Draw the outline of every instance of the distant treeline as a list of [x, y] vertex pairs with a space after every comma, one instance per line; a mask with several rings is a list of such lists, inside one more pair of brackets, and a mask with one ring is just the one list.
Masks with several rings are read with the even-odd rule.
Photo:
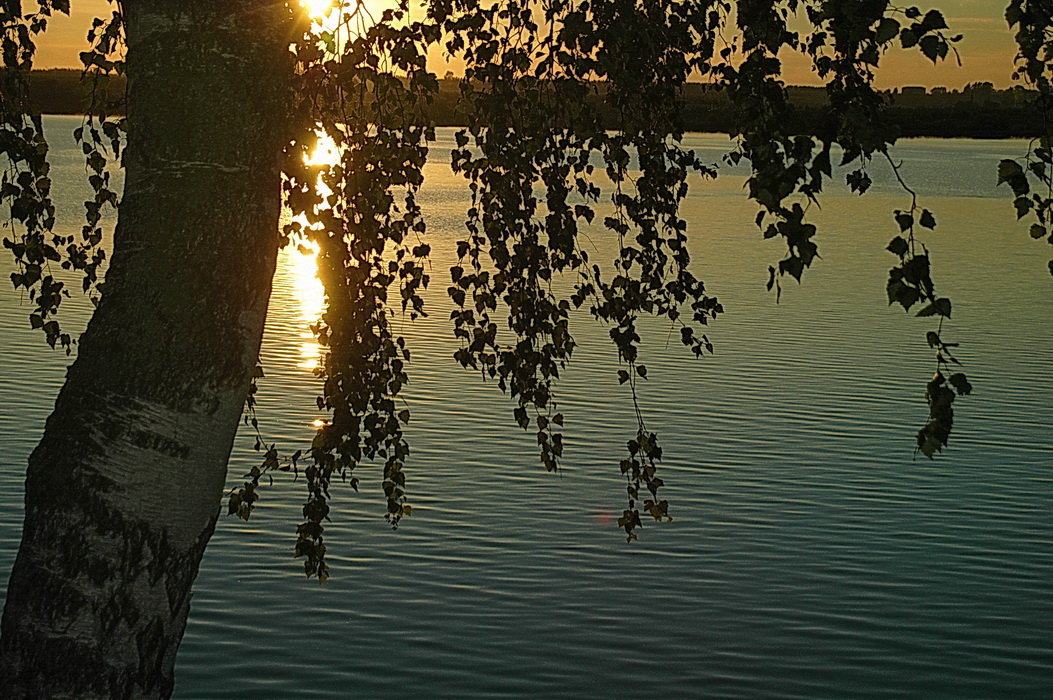
[[[918, 86], [889, 91], [888, 119], [898, 126], [902, 136], [991, 138], [1034, 137], [1042, 132], [1040, 113], [1034, 106], [1034, 94], [1020, 88], [997, 90], [989, 83], [976, 83], [956, 92], [939, 87], [929, 92]], [[45, 114], [84, 114], [92, 92], [90, 79], [82, 81], [78, 70], [56, 69], [34, 72], [31, 79], [31, 90], [35, 108]], [[684, 91], [683, 127], [688, 131], [729, 133], [735, 120], [734, 110], [725, 94], [701, 84], [688, 84]], [[793, 118], [800, 133], [820, 133], [833, 127], [824, 89], [816, 87], [789, 87], [788, 92], [794, 113]], [[439, 80], [440, 90], [431, 108], [431, 117], [438, 126], [462, 126], [466, 121], [459, 104], [458, 80], [451, 78]], [[108, 106], [111, 112], [118, 113], [124, 88], [123, 78], [110, 78], [95, 88], [96, 103]]]

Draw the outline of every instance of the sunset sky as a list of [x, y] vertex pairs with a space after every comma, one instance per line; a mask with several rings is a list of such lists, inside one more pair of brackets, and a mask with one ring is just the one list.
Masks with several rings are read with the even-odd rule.
[[[879, 86], [886, 88], [906, 85], [941, 86], [959, 88], [970, 82], [989, 81], [1000, 87], [1009, 86], [1014, 48], [1013, 39], [1003, 17], [1006, 2], [1002, 0], [931, 0], [922, 7], [933, 7], [943, 11], [953, 32], [963, 33], [964, 38], [959, 47], [963, 62], [961, 68], [952, 60], [934, 67], [916, 51], [894, 51], [885, 57], [886, 64], [879, 75]], [[38, 68], [79, 67], [77, 55], [86, 47], [85, 36], [93, 16], [107, 16], [111, 10], [106, 0], [74, 0], [72, 17], [60, 16], [54, 19], [46, 37], [42, 39], [36, 64]], [[805, 61], [787, 61], [786, 72], [787, 82], [794, 84], [815, 83], [808, 71]]]

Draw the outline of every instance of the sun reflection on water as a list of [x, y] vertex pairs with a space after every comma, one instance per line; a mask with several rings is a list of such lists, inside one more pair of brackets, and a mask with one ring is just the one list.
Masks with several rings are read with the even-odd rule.
[[[321, 348], [309, 326], [318, 323], [323, 312], [325, 299], [324, 288], [317, 274], [317, 244], [306, 240], [294, 241], [287, 251], [287, 260], [293, 295], [297, 302], [304, 327], [299, 334], [300, 339], [298, 368], [314, 372], [320, 366]], [[317, 34], [334, 29], [332, 25], [338, 21], [340, 13], [335, 0], [301, 0], [301, 4], [307, 12], [313, 22], [313, 31]], [[328, 134], [319, 132], [317, 142], [313, 150], [304, 157], [305, 164], [313, 166], [325, 166], [337, 163], [339, 156], [335, 142]], [[319, 176], [316, 188], [323, 197], [332, 193]], [[305, 228], [313, 228], [301, 213], [292, 217]]]
[[303, 319], [314, 325], [319, 319], [323, 310], [324, 300], [324, 288], [317, 274], [317, 245], [311, 242], [307, 242], [300, 245], [300, 249], [291, 257], [291, 270], [294, 277], [295, 290]]
[[[299, 334], [301, 341], [299, 350], [300, 360], [296, 367], [314, 372], [320, 367], [322, 348], [308, 326], [318, 323], [324, 310], [325, 298], [324, 286], [318, 277], [317, 254], [319, 249], [317, 244], [308, 240], [295, 241], [288, 251], [288, 262], [294, 295], [305, 327]], [[357, 30], [365, 29], [365, 17], [372, 18], [370, 3], [362, 0], [299, 0], [313, 22], [312, 29], [317, 36], [329, 33], [339, 34], [343, 31], [357, 32], [347, 23], [353, 16], [358, 18]], [[323, 131], [318, 131], [315, 146], [304, 158], [305, 165], [319, 167], [323, 170], [340, 163], [340, 150], [334, 139]], [[316, 190], [323, 200], [334, 193], [326, 184], [320, 171], [316, 184]], [[292, 218], [306, 230], [318, 230], [321, 224], [310, 224], [304, 214], [297, 214]], [[336, 36], [337, 45], [341, 46], [347, 37]], [[318, 420], [313, 427], [320, 427]]]
[[294, 296], [298, 304], [300, 315], [305, 324], [304, 330], [300, 334], [300, 355], [301, 359], [296, 366], [312, 371], [318, 367], [321, 356], [321, 348], [312, 331], [306, 327], [318, 323], [323, 311], [325, 297], [323, 285], [317, 275], [317, 245], [311, 242], [302, 242], [298, 249], [289, 250], [288, 262]]
[[317, 134], [317, 140], [314, 147], [310, 153], [305, 156], [304, 161], [306, 165], [313, 166], [332, 166], [339, 162], [339, 151], [335, 141], [329, 134], [319, 131]]
[[[325, 299], [324, 287], [318, 276], [317, 255], [319, 248], [317, 244], [309, 240], [295, 241], [289, 252], [289, 264], [294, 294], [298, 302], [301, 316], [308, 326], [318, 323], [323, 312]], [[318, 131], [315, 147], [304, 158], [305, 164], [313, 166], [331, 166], [339, 163], [339, 150], [333, 138], [324, 132]], [[316, 340], [313, 332], [306, 328], [301, 333], [300, 358], [297, 367], [314, 372], [319, 366], [321, 357], [321, 347]], [[316, 191], [325, 199], [333, 192], [324, 182], [320, 172], [316, 184]], [[303, 214], [297, 214], [293, 217], [305, 230], [321, 228], [321, 224], [311, 224]]]

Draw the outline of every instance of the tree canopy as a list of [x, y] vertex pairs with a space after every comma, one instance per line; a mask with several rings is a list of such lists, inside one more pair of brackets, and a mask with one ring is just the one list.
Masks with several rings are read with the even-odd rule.
[[[331, 414], [308, 448], [287, 454], [262, 438], [250, 389], [245, 420], [257, 429], [263, 461], [228, 498], [228, 512], [247, 519], [260, 497], [261, 478], [276, 469], [302, 469], [308, 491], [295, 547], [309, 575], [326, 578], [324, 530], [334, 478], [343, 476], [356, 486], [355, 468], [365, 460], [381, 461], [390, 524], [411, 513], [406, 488], [408, 410], [399, 407], [411, 349], [391, 324], [396, 314], [426, 314], [422, 293], [429, 283], [427, 224], [417, 200], [434, 130], [426, 109], [439, 87], [428, 57], [437, 50], [463, 66], [459, 100], [468, 125], [458, 131], [451, 166], [469, 182], [471, 203], [448, 283], [457, 362], [491, 380], [512, 397], [514, 421], [536, 435], [540, 461], [550, 471], [563, 460], [563, 415], [558, 404], [558, 380], [576, 348], [568, 318], [581, 308], [606, 325], [623, 367], [611, 381], [624, 384], [633, 402], [648, 369], [639, 351], [638, 318], [652, 314], [675, 323], [687, 352], [700, 356], [714, 351], [705, 329], [724, 309], [691, 270], [687, 223], [679, 212], [690, 182], [715, 178], [720, 170], [682, 146], [682, 88], [692, 79], [726, 95], [735, 110], [734, 146], [724, 160], [748, 165], [747, 195], [756, 205], [760, 236], [783, 241], [785, 253], [768, 268], [768, 287], [778, 298], [787, 279], [800, 280], [819, 255], [818, 232], [809, 215], [839, 165], [847, 167], [847, 184], [859, 195], [868, 191], [873, 159], [884, 159], [900, 174], [890, 150], [899, 134], [883, 113], [887, 100], [874, 86], [875, 71], [888, 50], [918, 51], [933, 62], [954, 58], [958, 39], [939, 10], [897, 6], [887, 0], [673, 0], [657, 3], [622, 0], [400, 1], [379, 12], [367, 2], [342, 0], [330, 8], [286, 3], [275, 16], [289, 36], [287, 113], [281, 123], [283, 194], [292, 217], [278, 234], [280, 245], [316, 245], [327, 307], [314, 331], [324, 350], [318, 406]], [[98, 86], [88, 120], [77, 131], [94, 193], [79, 236], [56, 231], [44, 129], [27, 98], [35, 42], [55, 13], [69, 12], [69, 0], [1, 1], [4, 67], [0, 85], [0, 150], [9, 162], [0, 189], [13, 223], [3, 241], [19, 266], [11, 281], [36, 304], [29, 319], [52, 347], [76, 345], [55, 317], [69, 289], [49, 267], [52, 262], [82, 275], [84, 293], [105, 295], [103, 210], [121, 205], [111, 178], [137, 114], [113, 108], [103, 78], [124, 72], [128, 53], [124, 7], [93, 23], [82, 59], [86, 79]], [[937, 293], [923, 233], [937, 221], [903, 179], [904, 203], [890, 223], [888, 301], [935, 320], [927, 335], [936, 370], [926, 390], [931, 415], [917, 434], [917, 451], [930, 458], [948, 443], [955, 398], [972, 390], [943, 333], [953, 303]], [[1019, 218], [1031, 217], [1030, 234], [1053, 243], [1053, 33], [1049, 0], [1011, 0], [1006, 15], [1019, 43], [1016, 78], [1036, 91], [1046, 130], [1021, 159], [1002, 161], [997, 178], [1011, 189]], [[632, 541], [645, 518], [667, 519], [658, 437], [637, 410], [638, 426], [618, 467], [627, 480], [627, 503], [618, 524]], [[815, 136], [796, 133], [781, 67], [789, 52], [806, 56], [826, 90], [828, 105]], [[614, 260], [594, 260], [580, 241], [600, 231], [619, 241]], [[322, 164], [307, 157], [327, 138], [334, 143], [339, 162]], [[612, 113], [618, 128], [604, 128]]]

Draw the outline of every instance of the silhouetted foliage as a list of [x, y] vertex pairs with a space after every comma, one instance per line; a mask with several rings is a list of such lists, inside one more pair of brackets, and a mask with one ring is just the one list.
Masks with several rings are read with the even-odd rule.
[[[1042, 120], [1042, 129], [1038, 138], [1033, 139], [1025, 156], [1016, 160], [1004, 160], [999, 164], [998, 183], [1008, 185], [1014, 197], [1013, 202], [1019, 220], [1029, 216], [1035, 219], [1028, 230], [1033, 239], [1044, 239], [1053, 246], [1053, 3], [1049, 0], [1011, 0], [1006, 12], [1007, 23], [1015, 30], [1015, 38], [1019, 50], [1016, 57], [1014, 77], [1038, 92], [1037, 108]], [[1053, 276], [1053, 259], [1049, 263], [1049, 271]]]
[[[295, 216], [282, 232], [283, 242], [309, 242], [318, 248], [319, 276], [325, 285], [326, 310], [313, 330], [324, 349], [318, 407], [330, 413], [310, 447], [285, 458], [259, 434], [262, 463], [229, 495], [229, 513], [248, 518], [259, 498], [261, 478], [276, 470], [302, 470], [308, 488], [295, 550], [308, 574], [326, 578], [324, 523], [330, 515], [329, 497], [336, 478], [357, 486], [356, 466], [369, 459], [382, 461], [388, 518], [393, 526], [412, 511], [405, 498], [408, 449], [402, 429], [411, 416], [398, 405], [407, 380], [408, 343], [392, 327], [393, 315], [426, 313], [421, 293], [429, 284], [427, 230], [417, 199], [438, 103], [450, 109], [450, 99], [427, 64], [429, 50], [440, 49], [465, 66], [454, 107], [460, 124], [451, 167], [466, 178], [471, 194], [457, 262], [450, 271], [453, 334], [461, 342], [453, 357], [512, 395], [514, 421], [536, 435], [542, 465], [556, 470], [563, 459], [563, 414], [558, 407], [558, 378], [571, 358], [576, 344], [568, 328], [573, 309], [583, 309], [607, 326], [623, 368], [611, 380], [623, 384], [632, 403], [648, 373], [639, 353], [639, 318], [664, 317], [680, 328], [680, 339], [698, 357], [714, 350], [704, 328], [724, 310], [691, 271], [687, 223], [679, 213], [690, 181], [717, 177], [718, 170], [681, 145], [685, 129], [699, 124], [686, 86], [690, 77], [709, 84], [735, 142], [725, 162], [750, 166], [746, 193], [758, 208], [757, 227], [764, 238], [782, 240], [786, 252], [769, 268], [769, 287], [778, 295], [787, 277], [798, 281], [820, 255], [809, 208], [817, 203], [836, 165], [848, 166], [847, 184], [860, 195], [870, 187], [873, 158], [886, 159], [901, 132], [873, 76], [882, 56], [891, 49], [917, 50], [935, 63], [952, 55], [959, 37], [951, 34], [940, 11], [898, 7], [885, 0], [427, 0], [416, 13], [406, 0], [374, 17], [364, 3], [340, 2], [334, 20], [318, 23], [299, 7], [289, 7], [296, 65], [285, 152], [284, 200]], [[4, 26], [0, 149], [10, 163], [1, 194], [18, 226], [5, 241], [20, 267], [13, 280], [37, 305], [31, 320], [52, 344], [73, 345], [53, 318], [68, 290], [47, 271], [49, 261], [83, 273], [85, 291], [100, 287], [101, 209], [119, 204], [108, 170], [118, 162], [125, 122], [103, 92], [105, 77], [123, 74], [122, 15], [96, 20], [90, 49], [80, 56], [93, 82], [92, 116], [76, 138], [83, 144], [94, 195], [81, 237], [58, 235], [55, 231], [46, 146], [39, 117], [26, 114], [34, 39], [54, 12], [68, 12], [67, 0], [39, 0], [38, 10], [25, 15], [18, 0], [0, 1], [0, 22]], [[928, 385], [929, 419], [917, 436], [917, 449], [929, 457], [945, 446], [952, 427], [952, 401], [971, 390], [965, 375], [943, 373], [948, 363], [956, 363], [941, 324], [951, 316], [951, 300], [938, 296], [931, 275], [931, 256], [919, 236], [935, 219], [904, 182], [904, 207], [894, 213], [895, 235], [887, 247], [897, 258], [887, 288], [889, 302], [939, 318], [940, 327], [928, 334], [938, 370]], [[618, 523], [631, 541], [646, 514], [659, 521], [670, 518], [657, 468], [663, 455], [655, 434], [640, 411], [621, 466], [628, 502]], [[1041, 95], [1049, 115], [1049, 3], [1012, 2], [1010, 22], [1020, 27], [1021, 73]], [[1049, 135], [1022, 166], [1003, 164], [1001, 174], [1018, 195], [1018, 209], [1035, 210], [1041, 236], [1048, 221], [1050, 197], [1023, 206], [1028, 176], [1049, 186]], [[803, 53], [824, 83], [821, 105], [797, 107], [783, 82], [781, 56], [787, 52]], [[615, 260], [593, 260], [581, 243], [582, 234], [603, 232], [619, 241]], [[325, 136], [335, 143], [340, 162], [320, 165], [307, 157]], [[558, 276], [574, 282], [567, 294], [552, 284]], [[246, 420], [258, 429], [251, 393]], [[812, 121], [807, 110], [821, 110], [822, 119]]]

